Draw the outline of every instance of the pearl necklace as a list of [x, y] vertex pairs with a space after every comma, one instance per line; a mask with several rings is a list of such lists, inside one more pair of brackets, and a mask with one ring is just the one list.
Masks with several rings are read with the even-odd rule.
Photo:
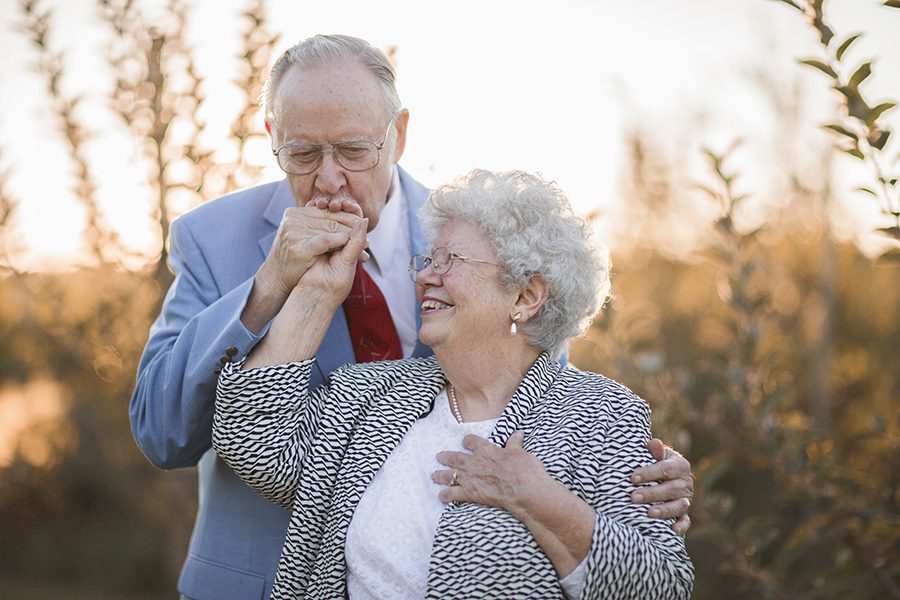
[[448, 382], [448, 393], [450, 401], [451, 407], [452, 412], [458, 423], [462, 423], [463, 419], [461, 413], [456, 395], [454, 386]]

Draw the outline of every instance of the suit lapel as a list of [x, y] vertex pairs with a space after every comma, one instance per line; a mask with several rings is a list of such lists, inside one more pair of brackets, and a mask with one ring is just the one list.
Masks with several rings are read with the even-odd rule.
[[522, 428], [526, 416], [534, 410], [538, 408], [551, 388], [561, 368], [558, 362], [551, 359], [547, 353], [541, 353], [538, 358], [529, 370], [501, 415], [488, 440], [493, 444], [503, 447], [510, 436], [517, 430]]
[[259, 240], [259, 246], [262, 251], [264, 258], [270, 251], [279, 225], [287, 208], [295, 206], [295, 201], [292, 195], [287, 179], [283, 179], [276, 187], [268, 204], [263, 214], [263, 218], [267, 222], [269, 226], [263, 235]]
[[347, 482], [350, 502], [349, 509], [355, 509], [359, 499], [376, 473], [415, 421], [425, 416], [432, 410], [434, 399], [446, 382], [436, 359], [432, 357], [404, 365], [404, 372], [385, 392], [376, 392], [364, 419], [359, 425], [354, 435], [354, 439], [346, 454], [342, 480]]

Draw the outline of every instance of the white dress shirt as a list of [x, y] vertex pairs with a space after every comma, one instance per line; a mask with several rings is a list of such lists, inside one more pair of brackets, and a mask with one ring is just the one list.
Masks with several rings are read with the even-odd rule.
[[414, 286], [408, 275], [408, 264], [412, 254], [412, 248], [406, 207], [407, 201], [399, 181], [399, 173], [395, 167], [393, 177], [391, 192], [387, 202], [381, 213], [378, 225], [368, 233], [369, 251], [372, 259], [364, 263], [364, 268], [379, 287], [386, 301], [400, 340], [404, 357], [411, 356], [417, 340], [417, 331], [415, 315], [417, 308]]

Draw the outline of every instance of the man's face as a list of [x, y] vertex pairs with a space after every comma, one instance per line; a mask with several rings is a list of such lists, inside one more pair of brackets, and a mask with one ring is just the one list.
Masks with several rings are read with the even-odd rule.
[[[380, 85], [376, 77], [357, 61], [344, 60], [317, 67], [292, 67], [285, 74], [276, 90], [272, 131], [273, 147], [277, 149], [285, 143], [324, 144], [354, 140], [367, 140], [380, 143], [389, 122]], [[348, 171], [336, 161], [333, 154], [326, 152], [318, 169], [306, 175], [287, 175], [297, 206], [303, 206], [313, 199], [349, 196], [356, 201], [369, 221], [369, 230], [376, 226], [390, 191], [393, 166], [403, 153], [408, 112], [402, 111], [389, 131], [377, 167], [361, 172]]]

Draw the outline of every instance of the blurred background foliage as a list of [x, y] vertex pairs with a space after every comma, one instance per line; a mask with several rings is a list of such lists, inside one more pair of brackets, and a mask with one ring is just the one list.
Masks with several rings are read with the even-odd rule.
[[[680, 158], [637, 122], [622, 145], [629, 158], [622, 172], [620, 213], [591, 215], [617, 223], [612, 300], [585, 337], [572, 344], [573, 362], [626, 383], [653, 405], [655, 433], [690, 457], [696, 476], [693, 526], [686, 541], [698, 572], [694, 598], [785, 599], [900, 598], [900, 274], [897, 228], [896, 140], [882, 118], [892, 102], [867, 103], [859, 87], [872, 68], [841, 63], [853, 38], [838, 36], [822, 16], [823, 1], [778, 0], [806, 17], [820, 40], [823, 56], [801, 60], [831, 78], [844, 103], [829, 127], [840, 149], [873, 168], [860, 200], [877, 202], [885, 217], [885, 251], [876, 259], [834, 236], [827, 216], [834, 201], [830, 177], [835, 154], [810, 132], [797, 131], [789, 108], [781, 114], [791, 142], [806, 147], [803, 157], [775, 139], [780, 184], [767, 191], [748, 189], [735, 165], [744, 150], [740, 142], [705, 152], [708, 177], [685, 182]], [[37, 64], [77, 176], [73, 192], [86, 209], [85, 247], [91, 260], [66, 274], [18, 271], [12, 247], [0, 246], [0, 598], [171, 598], [197, 506], [194, 470], [162, 473], [151, 467], [132, 442], [126, 409], [140, 352], [171, 276], [165, 266], [165, 242], [172, 202], [187, 195], [189, 206], [256, 181], [260, 171], [245, 159], [244, 146], [262, 135], [253, 125], [256, 98], [277, 38], [267, 29], [263, 0], [247, 3], [244, 52], [236, 58], [237, 81], [246, 98], [222, 144], [234, 146], [233, 161], [214, 160], [195, 110], [204, 96], [184, 33], [187, 3], [167, 4], [168, 26], [145, 27], [137, 2], [102, 0], [97, 5], [112, 42], [106, 56], [117, 81], [107, 100], [118, 127], [140, 147], [147, 184], [155, 193], [151, 215], [159, 231], [159, 255], [137, 270], [96, 204], [92, 167], [84, 150], [92, 137], [78, 97], [67, 97], [59, 84], [65, 73], [60, 52], [52, 47], [52, 15], [36, 1], [19, 2], [22, 30], [37, 50]], [[0, 169], [0, 233], [6, 233], [19, 201], [4, 184], [9, 172]], [[747, 204], [762, 200], [772, 207], [763, 221], [748, 218]], [[694, 226], [690, 245], [676, 237], [686, 219]]]

